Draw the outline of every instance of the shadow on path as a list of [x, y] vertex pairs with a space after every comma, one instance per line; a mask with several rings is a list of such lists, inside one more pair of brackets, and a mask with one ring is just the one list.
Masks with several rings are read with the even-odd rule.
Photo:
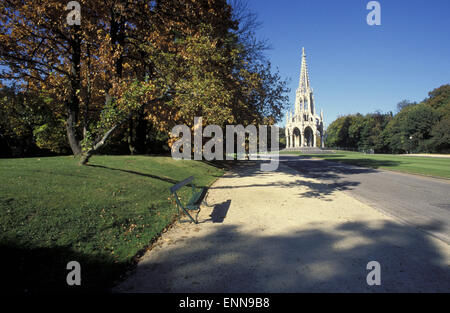
[[227, 214], [231, 204], [231, 200], [228, 200], [221, 203], [215, 205], [211, 214], [211, 221], [214, 223], [223, 223], [224, 220]]
[[[242, 231], [238, 226], [220, 225], [213, 232], [172, 248], [141, 264], [132, 278], [120, 286], [120, 291], [141, 292], [450, 292], [450, 270], [448, 262], [428, 236], [410, 227], [390, 222], [375, 227], [362, 222], [349, 222], [333, 227], [323, 227], [319, 225], [310, 229], [294, 231], [287, 235], [259, 236], [255, 234]], [[369, 261], [378, 261], [381, 265], [381, 286], [368, 286], [366, 282], [367, 271], [366, 266]], [[437, 224], [429, 227], [440, 227]]]
[[[221, 189], [234, 189], [258, 187], [270, 187], [293, 188], [304, 186], [308, 187], [309, 191], [299, 194], [301, 197], [326, 199], [326, 196], [333, 194], [336, 191], [342, 191], [351, 190], [361, 183], [356, 180], [352, 180], [349, 175], [372, 173], [378, 172], [376, 170], [368, 168], [349, 167], [338, 163], [329, 162], [325, 162], [329, 166], [324, 166], [324, 162], [304, 159], [282, 157], [280, 160], [280, 165], [276, 172], [281, 172], [294, 177], [298, 176], [320, 180], [316, 182], [310, 180], [298, 179], [291, 181], [278, 181], [266, 183], [260, 183], [237, 185], [213, 186], [209, 187], [210, 190]], [[233, 177], [256, 177], [261, 178], [267, 175], [271, 175], [271, 172], [262, 172], [256, 161], [247, 161], [247, 164], [241, 161], [241, 165], [223, 176], [224, 178]], [[298, 166], [300, 161], [302, 166]], [[282, 166], [281, 164], [288, 166]]]

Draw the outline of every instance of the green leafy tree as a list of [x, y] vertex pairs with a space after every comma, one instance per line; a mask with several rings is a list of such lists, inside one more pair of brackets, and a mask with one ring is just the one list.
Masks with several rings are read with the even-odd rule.
[[352, 120], [350, 116], [339, 116], [335, 121], [331, 123], [327, 129], [326, 145], [329, 147], [332, 147], [348, 149], [350, 144], [349, 135], [348, 137], [349, 130]]
[[49, 151], [56, 153], [67, 153], [69, 149], [66, 138], [64, 128], [64, 119], [59, 118], [57, 112], [51, 111], [51, 99], [35, 93], [20, 91], [14, 85], [10, 87], [5, 87], [0, 90], [0, 136], [2, 139], [2, 151], [4, 156], [29, 156], [41, 152]]
[[351, 122], [348, 129], [348, 135], [349, 139], [348, 139], [350, 147], [358, 149], [361, 145], [361, 132], [364, 126], [365, 119], [362, 115], [358, 113], [358, 114], [350, 116]]

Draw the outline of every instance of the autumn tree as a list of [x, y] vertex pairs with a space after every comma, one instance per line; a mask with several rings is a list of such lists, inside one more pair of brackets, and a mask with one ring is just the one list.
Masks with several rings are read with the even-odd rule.
[[242, 19], [233, 17], [233, 9], [226, 1], [200, 0], [158, 0], [152, 1], [130, 0], [80, 1], [81, 25], [70, 25], [67, 21], [68, 8], [63, 2], [51, 0], [31, 1], [9, 0], [0, 4], [1, 20], [0, 64], [6, 67], [0, 78], [18, 81], [26, 89], [50, 99], [49, 106], [54, 114], [65, 117], [67, 138], [74, 155], [84, 154], [80, 162], [84, 164], [116, 133], [128, 133], [131, 151], [137, 137], [145, 138], [146, 125], [150, 124], [158, 130], [167, 132], [173, 125], [180, 123], [193, 124], [193, 116], [204, 116], [204, 122], [222, 125], [229, 123], [274, 123], [281, 115], [281, 109], [286, 100], [286, 85], [277, 74], [273, 73], [268, 63], [257, 57], [264, 46], [250, 43], [251, 33]]
[[1, 76], [2, 79], [15, 80], [22, 84], [22, 87], [50, 97], [59, 103], [53, 109], [58, 113], [63, 110], [66, 112], [66, 126], [68, 142], [74, 154], [81, 154], [80, 138], [76, 128], [79, 119], [82, 78], [81, 62], [83, 58], [82, 39], [89, 31], [93, 30], [93, 25], [87, 17], [83, 22], [83, 31], [79, 25], [71, 26], [66, 21], [66, 3], [51, 0], [38, 2], [28, 1], [10, 0], [1, 2], [0, 7], [1, 14], [0, 33], [0, 64], [6, 67]]

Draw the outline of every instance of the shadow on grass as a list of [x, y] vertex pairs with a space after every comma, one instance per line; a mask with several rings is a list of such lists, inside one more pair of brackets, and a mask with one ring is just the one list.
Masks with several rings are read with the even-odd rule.
[[107, 169], [115, 171], [118, 171], [131, 174], [142, 176], [159, 180], [174, 184], [178, 183], [178, 181], [165, 177], [158, 176], [150, 174], [143, 173], [130, 170], [128, 170], [116, 168], [107, 167], [102, 165], [97, 165], [89, 164], [88, 166], [90, 167]]
[[315, 155], [298, 155], [302, 159], [308, 159], [319, 158], [323, 160], [333, 162], [337, 162], [359, 166], [367, 167], [376, 169], [382, 167], [395, 167], [400, 165], [405, 162], [393, 160], [389, 160], [375, 159], [369, 157], [365, 158], [363, 154], [358, 158], [353, 158], [343, 154], [339, 154], [331, 155], [333, 154], [326, 155], [322, 155], [319, 154]]
[[382, 167], [394, 168], [402, 164], [404, 162], [389, 160], [384, 160], [357, 158], [336, 158], [338, 159], [328, 157], [323, 159], [326, 161], [340, 162], [342, 163], [354, 165], [359, 166], [368, 167], [376, 169]]
[[[222, 224], [228, 212], [231, 202], [216, 203], [217, 211], [212, 214], [210, 222], [218, 224], [213, 233], [197, 238], [193, 245], [177, 247], [168, 260], [158, 260], [139, 269], [138, 285], [142, 287], [141, 291], [164, 292], [170, 291], [187, 292], [214, 292], [241, 291], [245, 292], [284, 291], [296, 292], [301, 291], [433, 291], [450, 292], [450, 279], [448, 261], [426, 235], [410, 227], [390, 222], [378, 227], [360, 223], [344, 223], [337, 227], [324, 228], [318, 225], [312, 229], [299, 229], [285, 235], [259, 236], [242, 231], [239, 227]], [[8, 291], [54, 291], [65, 292], [106, 291], [125, 271], [128, 265], [124, 263], [115, 263], [111, 255], [75, 253], [71, 247], [40, 248], [27, 248], [11, 242], [0, 246], [0, 254], [2, 258], [2, 287]], [[287, 188], [294, 188], [301, 184], [307, 185], [309, 191], [299, 195], [303, 197], [323, 197], [337, 190], [351, 189], [359, 183], [350, 181], [333, 181], [341, 177], [341, 173], [369, 173], [375, 170], [368, 168], [344, 169], [338, 165], [325, 168], [314, 161], [305, 159], [301, 162], [314, 162], [306, 166], [305, 176], [328, 178], [332, 180], [319, 183], [301, 180], [288, 183], [282, 181], [269, 184], [253, 184], [248, 186], [281, 186]], [[380, 261], [382, 268], [382, 286], [370, 288], [365, 284], [366, 264], [373, 260]], [[81, 264], [82, 287], [70, 287], [66, 285], [67, 263], [74, 260]], [[259, 170], [259, 166], [250, 166], [246, 171], [229, 175], [270, 175]], [[132, 171], [111, 168], [110, 169], [153, 178], [172, 183], [176, 181], [162, 177]], [[442, 230], [441, 224], [437, 222], [421, 226], [428, 229]], [[356, 238], [358, 242], [342, 247], [342, 242]], [[216, 188], [244, 188], [247, 186], [226, 186]], [[242, 167], [257, 163], [241, 163]], [[109, 168], [103, 166], [90, 165], [94, 167]]]
[[[0, 253], [2, 257], [1, 268], [2, 276], [2, 291], [7, 293], [14, 292], [26, 293], [47, 292], [108, 292], [115, 282], [120, 279], [130, 265], [114, 261], [111, 255], [94, 254], [90, 255], [75, 252], [69, 247], [37, 248], [29, 248], [18, 246], [13, 243], [0, 245]], [[81, 269], [81, 286], [68, 286], [66, 278], [70, 271], [66, 269], [67, 263], [71, 261], [76, 261], [80, 263]]]
[[[148, 261], [140, 265], [132, 276], [113, 291], [120, 292], [313, 292], [450, 292], [450, 271], [448, 261], [429, 236], [411, 227], [392, 222], [385, 222], [381, 224], [369, 224], [365, 222], [348, 222], [339, 224], [325, 226], [321, 224], [295, 229], [286, 234], [266, 235], [247, 230], [235, 225], [219, 225], [194, 241], [189, 243], [183, 242], [171, 247], [169, 255], [163, 250], [149, 252], [154, 254]], [[378, 261], [381, 265], [381, 286], [368, 286], [365, 280], [369, 271], [365, 268], [370, 261]], [[439, 222], [429, 227], [439, 228]]]
[[[108, 166], [98, 165], [89, 164], [86, 166], [97, 168], [101, 168], [110, 170], [114, 171], [118, 171], [126, 173], [155, 179], [159, 180], [173, 184], [176, 184], [183, 180], [178, 181], [167, 177], [164, 177], [151, 174], [138, 172], [136, 171], [117, 168], [107, 167]], [[196, 187], [202, 188], [206, 188], [209, 186], [204, 186], [196, 185]], [[191, 186], [191, 184], [187, 184], [187, 186]], [[221, 167], [216, 165], [216, 167], [220, 168]], [[194, 177], [195, 179], [195, 174]]]

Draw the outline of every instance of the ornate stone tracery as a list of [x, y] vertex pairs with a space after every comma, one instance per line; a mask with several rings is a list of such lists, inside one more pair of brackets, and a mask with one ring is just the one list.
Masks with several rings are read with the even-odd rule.
[[290, 149], [304, 147], [318, 147], [316, 136], [320, 136], [322, 149], [324, 147], [323, 128], [323, 113], [322, 109], [320, 115], [316, 114], [313, 90], [310, 86], [309, 77], [306, 59], [305, 49], [303, 47], [302, 52], [302, 59], [300, 76], [299, 81], [299, 86], [296, 92], [295, 109], [294, 115], [291, 111], [287, 112], [285, 133], [286, 135], [286, 148]]

